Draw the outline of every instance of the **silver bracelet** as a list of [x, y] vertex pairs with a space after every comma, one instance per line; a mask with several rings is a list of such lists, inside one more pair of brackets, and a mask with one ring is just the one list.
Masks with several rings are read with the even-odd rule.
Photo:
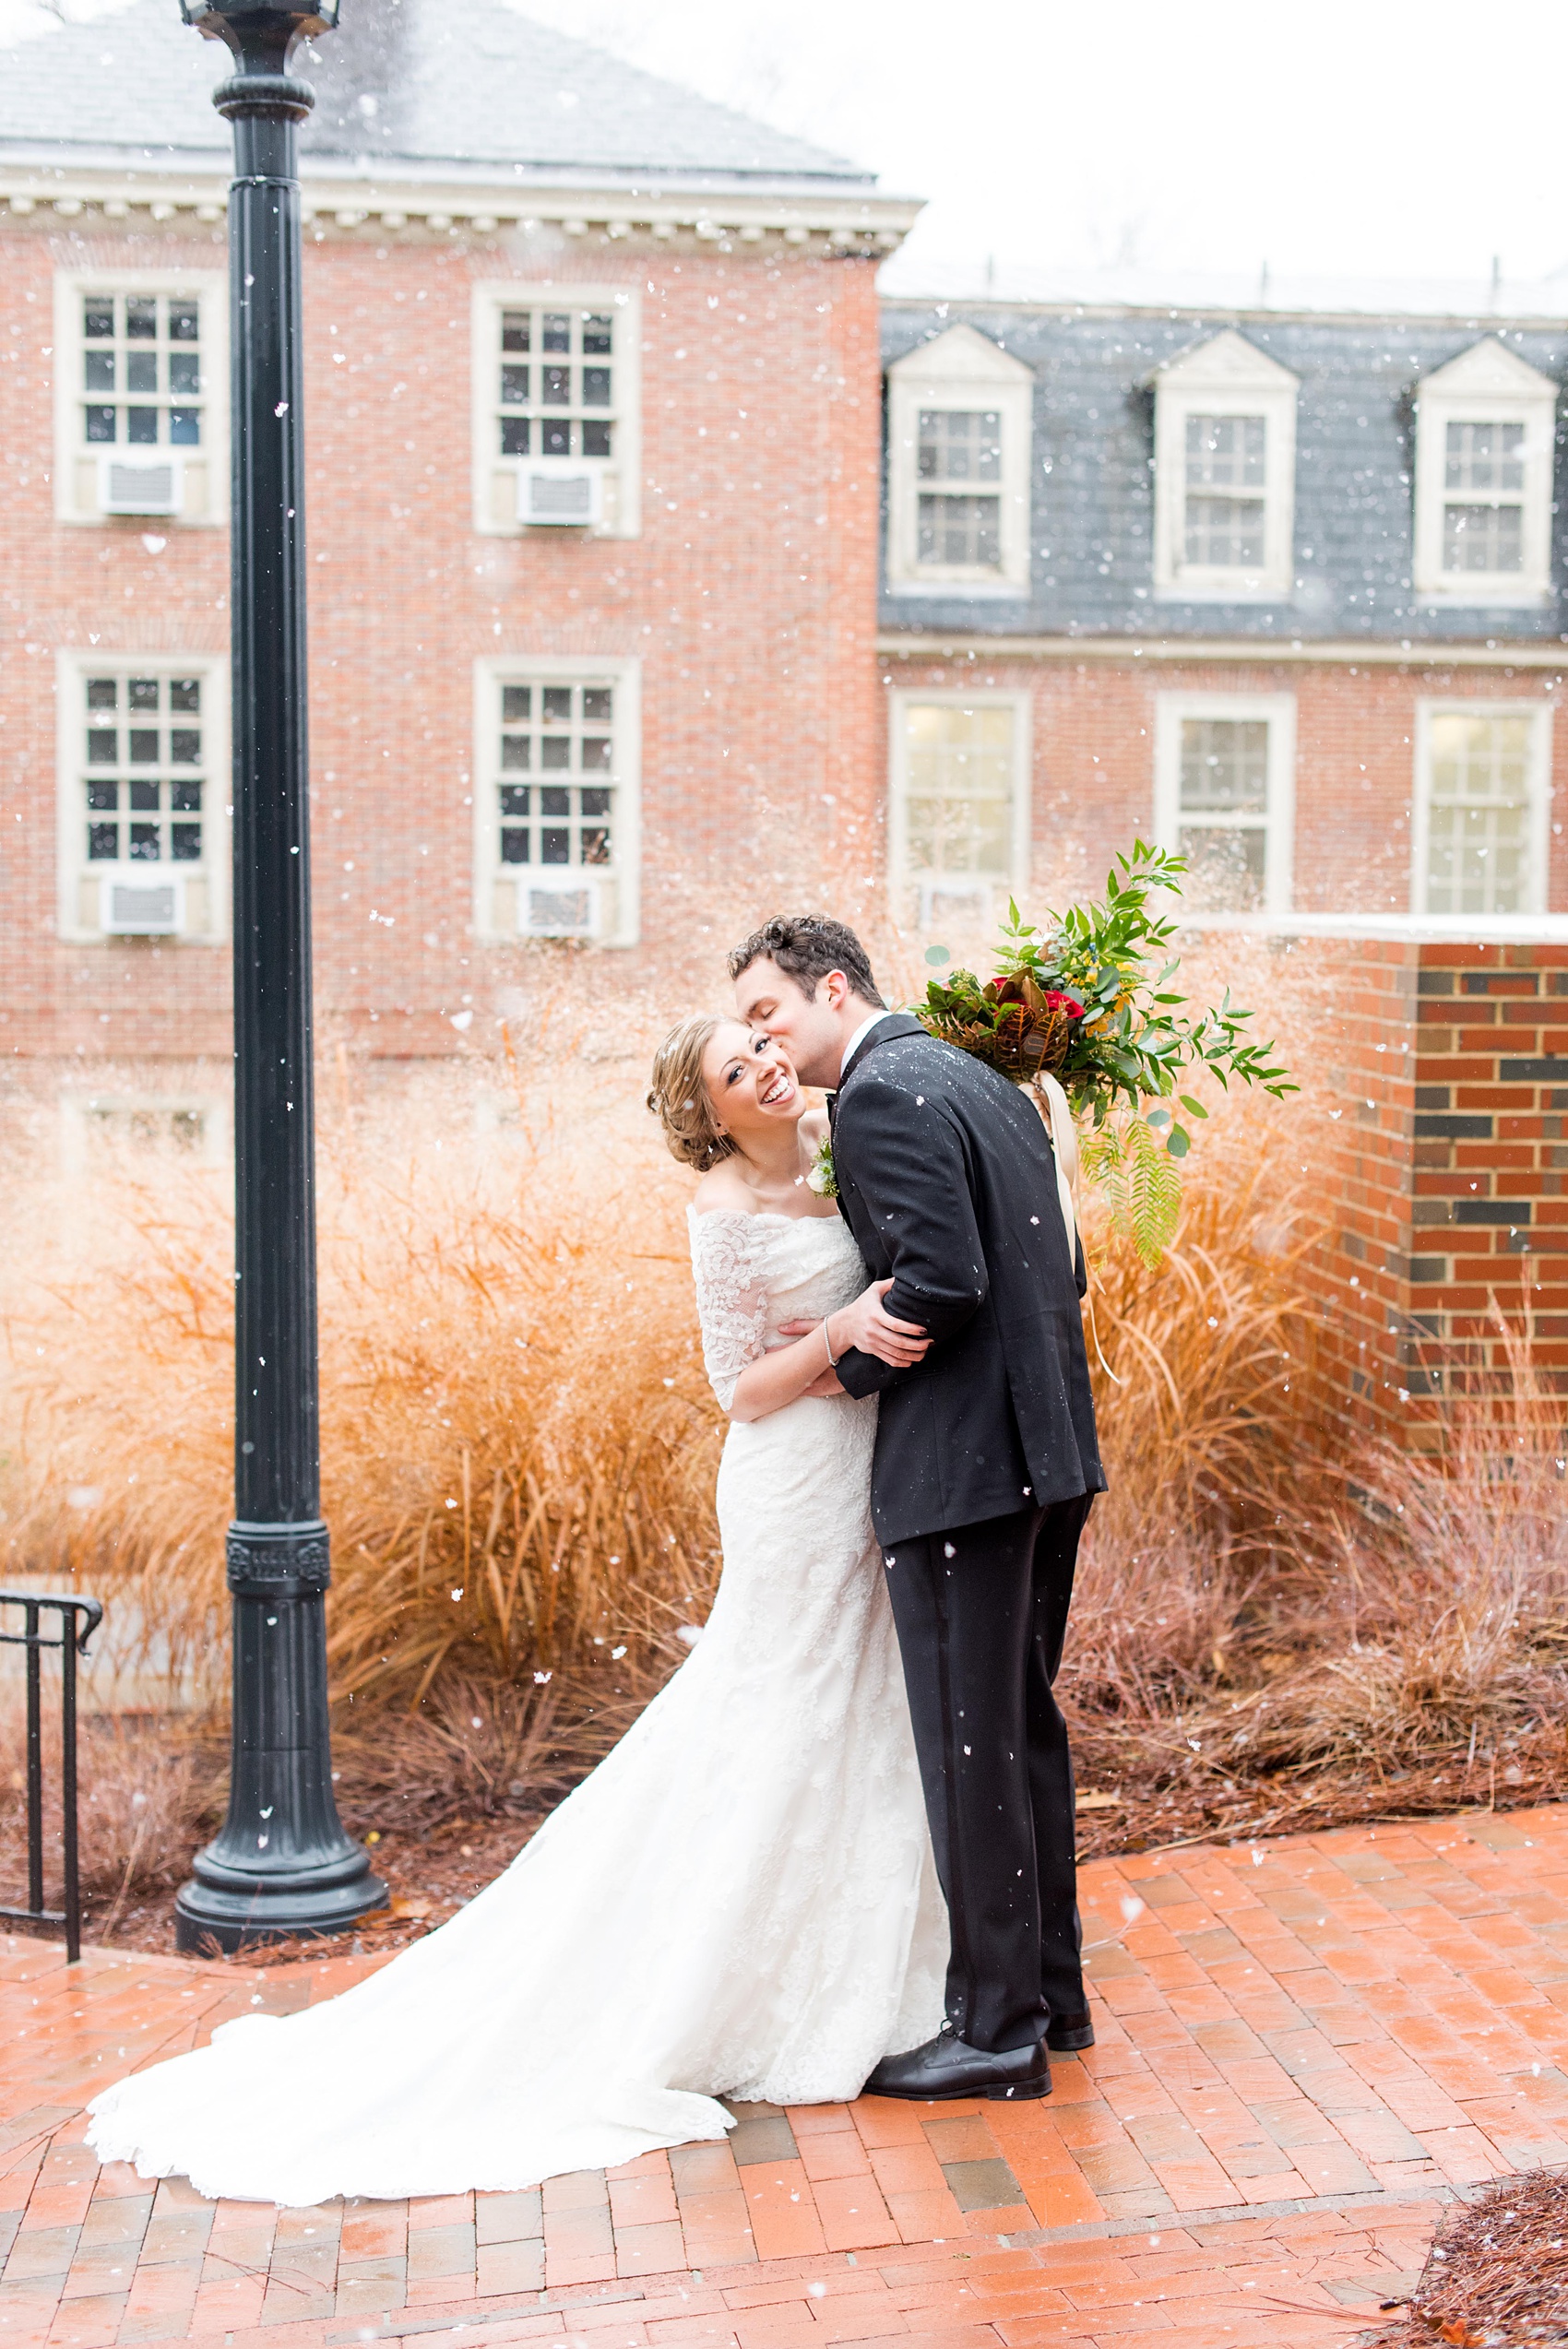
[[829, 1367], [836, 1370], [837, 1362], [832, 1351], [829, 1331], [829, 1318], [826, 1316], [822, 1325]]

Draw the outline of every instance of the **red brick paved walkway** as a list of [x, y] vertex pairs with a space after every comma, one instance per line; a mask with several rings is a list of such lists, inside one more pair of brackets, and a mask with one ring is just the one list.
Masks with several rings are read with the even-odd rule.
[[918, 2336], [911, 2349], [1121, 2349], [1146, 2334], [1162, 2349], [1310, 2349], [1353, 2340], [1419, 2268], [1442, 2201], [1457, 2186], [1568, 2157], [1568, 1809], [1094, 1862], [1082, 1877], [1099, 2044], [1084, 2061], [1061, 2060], [1048, 2104], [746, 2108], [730, 2141], [553, 2180], [540, 2192], [289, 2209], [204, 2201], [185, 2185], [96, 2166], [82, 2146], [83, 2100], [124, 2068], [196, 2043], [233, 2012], [292, 2008], [343, 1986], [373, 1962], [349, 1958], [278, 1971], [94, 1952], [70, 1971], [54, 1945], [17, 1937], [0, 1942], [0, 2343], [108, 2344], [218, 2338], [238, 2349], [340, 2349], [404, 2339], [422, 2349], [529, 2342], [559, 2349], [790, 2349]]

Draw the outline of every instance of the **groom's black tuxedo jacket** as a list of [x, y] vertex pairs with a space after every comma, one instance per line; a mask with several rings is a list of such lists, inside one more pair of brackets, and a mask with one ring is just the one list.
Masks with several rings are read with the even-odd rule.
[[893, 1277], [885, 1310], [929, 1331], [934, 1342], [921, 1365], [901, 1372], [856, 1349], [841, 1358], [838, 1376], [850, 1394], [882, 1394], [873, 1476], [873, 1520], [884, 1545], [1104, 1489], [1081, 1323], [1082, 1256], [1070, 1261], [1047, 1130], [1032, 1103], [1000, 1074], [930, 1036], [912, 1016], [895, 1013], [880, 1022], [856, 1050], [829, 1105], [839, 1205], [873, 1278]]

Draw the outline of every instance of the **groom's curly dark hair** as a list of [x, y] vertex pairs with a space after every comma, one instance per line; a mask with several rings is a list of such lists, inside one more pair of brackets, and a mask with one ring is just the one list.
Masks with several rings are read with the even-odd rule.
[[813, 997], [820, 981], [832, 970], [843, 971], [855, 995], [876, 1008], [886, 1008], [875, 982], [869, 956], [858, 937], [848, 926], [824, 914], [774, 917], [735, 947], [728, 957], [728, 971], [733, 982], [754, 962], [766, 958]]

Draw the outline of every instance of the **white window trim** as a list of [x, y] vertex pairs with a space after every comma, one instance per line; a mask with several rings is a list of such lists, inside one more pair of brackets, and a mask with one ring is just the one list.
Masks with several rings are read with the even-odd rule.
[[[1439, 608], [1524, 609], [1539, 605], [1552, 596], [1551, 538], [1557, 385], [1490, 336], [1425, 379], [1418, 389], [1413, 588], [1423, 604]], [[1523, 569], [1517, 573], [1450, 573], [1443, 568], [1447, 425], [1468, 422], [1521, 423], [1525, 431], [1525, 482], [1519, 500], [1522, 508]]]
[[556, 306], [569, 310], [608, 310], [615, 314], [613, 424], [615, 454], [610, 458], [573, 458], [568, 469], [603, 476], [607, 516], [583, 534], [631, 540], [641, 536], [641, 290], [636, 284], [482, 280], [472, 287], [470, 316], [472, 426], [472, 488], [474, 528], [479, 534], [520, 537], [538, 528], [540, 535], [571, 536], [571, 531], [516, 520], [514, 503], [505, 519], [495, 513], [494, 484], [498, 475], [517, 476], [530, 460], [500, 455], [497, 439], [502, 311], [509, 307]]
[[[888, 594], [899, 598], [960, 593], [965, 600], [1028, 598], [1030, 587], [1030, 500], [1032, 421], [1035, 382], [1033, 370], [966, 325], [960, 325], [904, 356], [888, 369], [888, 523], [885, 573]], [[995, 573], [970, 566], [925, 565], [918, 562], [919, 423], [921, 409], [994, 410], [999, 414], [1002, 448], [1000, 492], [1000, 567]]]
[[[613, 926], [588, 942], [598, 947], [633, 947], [640, 939], [641, 831], [641, 662], [636, 657], [482, 657], [474, 663], [474, 755], [472, 764], [474, 827], [474, 935], [483, 943], [519, 945], [535, 943], [520, 929], [498, 927], [494, 919], [495, 884], [526, 871], [531, 879], [547, 871], [568, 887], [574, 873], [582, 872], [588, 884], [605, 878], [615, 884], [616, 918]], [[615, 855], [605, 868], [517, 868], [503, 866], [499, 854], [499, 815], [493, 800], [497, 773], [492, 745], [499, 730], [499, 688], [504, 683], [538, 684], [576, 682], [611, 683], [616, 694], [614, 721], [617, 759], [612, 831]]]
[[[160, 269], [154, 266], [144, 268], [63, 269], [54, 276], [54, 511], [59, 522], [135, 530], [204, 528], [225, 525], [229, 516], [230, 413], [227, 274], [221, 269]], [[79, 430], [85, 343], [81, 325], [83, 295], [96, 293], [192, 296], [200, 303], [200, 342], [204, 370], [203, 411], [206, 437], [198, 449], [179, 451], [183, 473], [188, 477], [193, 457], [203, 460], [207, 487], [197, 508], [150, 522], [145, 517], [106, 516], [98, 503], [96, 488], [89, 498], [78, 495], [77, 469], [85, 457], [96, 462], [107, 448], [85, 443]]]
[[1425, 904], [1431, 831], [1431, 726], [1433, 717], [1452, 715], [1486, 718], [1524, 717], [1532, 720], [1529, 763], [1530, 816], [1527, 838], [1528, 904], [1511, 915], [1441, 915], [1429, 918], [1444, 922], [1471, 921], [1484, 923], [1538, 916], [1545, 912], [1550, 858], [1552, 707], [1550, 701], [1432, 696], [1420, 698], [1417, 703], [1412, 796], [1410, 912], [1418, 919], [1428, 919]]
[[231, 1102], [216, 1095], [205, 1095], [121, 1092], [86, 1093], [72, 1086], [60, 1092], [60, 1171], [67, 1180], [80, 1177], [90, 1166], [93, 1120], [149, 1114], [172, 1120], [175, 1115], [194, 1113], [201, 1118], [201, 1146], [189, 1152], [185, 1163], [213, 1166], [228, 1163], [232, 1157], [232, 1118]]
[[[1154, 585], [1156, 599], [1241, 604], [1289, 601], [1294, 587], [1294, 504], [1298, 377], [1229, 328], [1156, 370]], [[1186, 493], [1186, 423], [1192, 414], [1261, 415], [1265, 422], [1264, 562], [1257, 568], [1189, 564], [1184, 560]]]
[[[990, 899], [989, 911], [997, 911], [995, 901], [1007, 896], [1019, 896], [1028, 889], [1032, 826], [1033, 777], [1032, 695], [1026, 690], [988, 689], [973, 692], [945, 688], [893, 690], [889, 696], [889, 789], [888, 810], [889, 882], [896, 910], [913, 893], [920, 896], [919, 927], [929, 927], [929, 899], [935, 896], [960, 896], [972, 894], [978, 903]], [[905, 713], [909, 706], [936, 704], [968, 708], [1004, 705], [1015, 712], [1013, 822], [1008, 874], [994, 881], [982, 876], [945, 875], [933, 880], [909, 868], [907, 809], [909, 789], [908, 746]]]
[[[90, 865], [82, 841], [87, 814], [80, 799], [83, 765], [80, 738], [84, 723], [83, 681], [94, 672], [201, 679], [207, 799], [202, 811], [204, 853], [198, 864], [178, 869], [186, 883], [200, 875], [208, 888], [208, 920], [205, 928], [166, 934], [158, 943], [182, 947], [204, 947], [226, 943], [229, 930], [232, 793], [229, 668], [224, 656], [209, 653], [147, 653], [101, 647], [56, 653], [55, 707], [57, 848], [57, 936], [69, 943], [105, 943], [112, 934], [80, 919], [80, 885], [82, 879], [124, 868]], [[160, 875], [175, 869], [159, 866]]]
[[[1294, 694], [1247, 694], [1170, 692], [1156, 695], [1154, 823], [1156, 845], [1174, 854], [1182, 825], [1181, 803], [1181, 739], [1182, 723], [1189, 720], [1266, 721], [1269, 727], [1267, 765], [1264, 903], [1258, 913], [1272, 918], [1289, 913], [1292, 902], [1295, 798], [1296, 703]], [[1177, 918], [1199, 923], [1206, 918], [1203, 908], [1189, 908], [1184, 897], [1170, 904]], [[1228, 826], [1222, 818], [1213, 828], [1252, 828], [1251, 819]]]

